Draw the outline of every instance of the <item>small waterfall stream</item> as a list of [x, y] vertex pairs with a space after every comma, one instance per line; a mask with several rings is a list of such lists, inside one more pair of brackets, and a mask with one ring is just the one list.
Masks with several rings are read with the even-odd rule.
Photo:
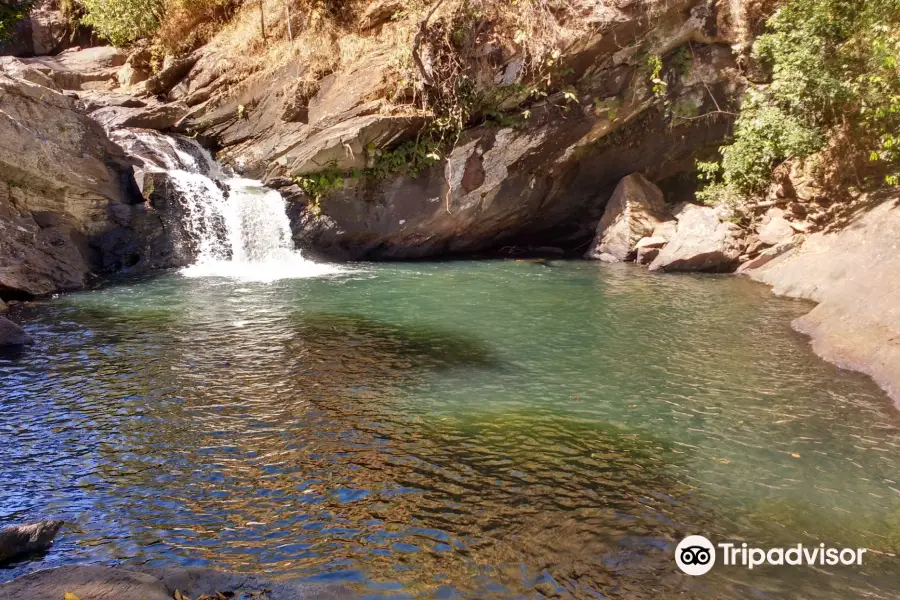
[[266, 187], [259, 181], [237, 177], [216, 162], [210, 154], [195, 141], [181, 136], [169, 136], [146, 130], [118, 130], [112, 135], [128, 153], [142, 161], [146, 171], [165, 171], [178, 194], [183, 215], [183, 230], [196, 256], [195, 262], [181, 271], [187, 277], [234, 277], [257, 281], [316, 276], [339, 271], [338, 267], [306, 260], [295, 247], [284, 200], [278, 192]]

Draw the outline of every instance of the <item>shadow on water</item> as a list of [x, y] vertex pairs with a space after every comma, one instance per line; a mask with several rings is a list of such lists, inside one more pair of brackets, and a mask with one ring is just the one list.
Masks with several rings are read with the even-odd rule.
[[373, 353], [375, 358], [381, 359], [390, 357], [394, 360], [405, 361], [419, 368], [440, 370], [458, 367], [469, 367], [497, 369], [503, 366], [489, 344], [473, 335], [450, 331], [422, 324], [411, 325], [385, 322], [357, 314], [345, 313], [315, 312], [311, 313], [295, 312], [291, 319], [299, 339], [317, 352], [358, 355]]

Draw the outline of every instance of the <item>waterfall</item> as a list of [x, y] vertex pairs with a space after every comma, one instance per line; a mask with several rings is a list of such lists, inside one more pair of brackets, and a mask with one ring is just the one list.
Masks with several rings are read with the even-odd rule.
[[152, 131], [123, 129], [114, 132], [113, 137], [128, 153], [141, 161], [145, 171], [164, 171], [176, 191], [181, 208], [183, 233], [196, 258], [194, 263], [180, 271], [187, 277], [230, 277], [258, 281], [319, 276], [340, 271], [339, 267], [306, 260], [295, 247], [284, 200], [277, 191], [267, 188], [259, 181], [236, 177], [216, 162], [208, 152], [193, 140], [180, 136], [163, 135]]

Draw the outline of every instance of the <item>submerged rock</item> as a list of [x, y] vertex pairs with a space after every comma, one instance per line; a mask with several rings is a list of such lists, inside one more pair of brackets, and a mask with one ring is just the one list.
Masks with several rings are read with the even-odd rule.
[[677, 226], [674, 236], [653, 261], [650, 266], [650, 270], [673, 271], [728, 272], [734, 270], [741, 254], [740, 228], [733, 224], [721, 220], [718, 212], [715, 208], [693, 205], [685, 205], [677, 215]]
[[311, 584], [295, 584], [270, 581], [250, 575], [233, 575], [200, 568], [158, 568], [141, 570], [99, 566], [75, 566], [43, 570], [21, 577], [0, 586], [0, 597], [21, 600], [61, 600], [68, 592], [84, 600], [172, 600], [176, 593], [189, 598], [207, 597], [246, 598], [266, 598], [270, 600], [346, 600], [358, 597], [342, 587]]
[[[31, 339], [22, 328], [4, 317], [0, 316], [0, 347], [11, 347], [22, 346], [31, 343]], [[0, 312], [6, 309], [4, 304]], [[2, 555], [2, 549], [0, 549], [0, 555]], [[3, 304], [1, 300], [0, 304]]]
[[643, 238], [650, 236], [658, 225], [669, 218], [665, 213], [665, 203], [662, 191], [638, 172], [627, 176], [620, 181], [606, 207], [602, 218], [597, 227], [595, 240], [586, 255], [587, 258], [604, 260], [606, 262], [621, 262], [635, 257], [637, 242]]
[[[49, 520], [31, 524], [6, 527], [0, 530], [0, 565], [25, 555], [45, 551], [52, 545], [53, 541], [64, 522], [57, 520]], [[0, 345], [2, 345], [3, 327], [4, 318], [0, 317]]]

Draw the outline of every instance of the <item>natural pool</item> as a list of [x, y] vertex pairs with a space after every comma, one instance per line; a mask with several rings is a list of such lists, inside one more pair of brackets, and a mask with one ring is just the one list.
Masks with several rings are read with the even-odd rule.
[[[900, 471], [900, 415], [873, 382], [818, 360], [789, 323], [811, 306], [771, 296], [764, 287], [733, 277], [657, 276], [635, 268], [576, 262], [490, 261], [359, 266], [330, 276], [259, 283], [172, 274], [27, 306], [19, 314], [37, 343], [23, 353], [0, 355], [0, 525], [53, 516], [70, 522], [48, 556], [0, 571], [0, 582], [41, 567], [78, 563], [196, 565], [337, 583], [373, 598], [750, 598], [897, 598], [900, 585]], [[684, 577], [671, 559], [677, 540], [694, 533], [764, 547], [795, 544], [869, 547], [863, 567], [716, 568], [703, 578]]]

